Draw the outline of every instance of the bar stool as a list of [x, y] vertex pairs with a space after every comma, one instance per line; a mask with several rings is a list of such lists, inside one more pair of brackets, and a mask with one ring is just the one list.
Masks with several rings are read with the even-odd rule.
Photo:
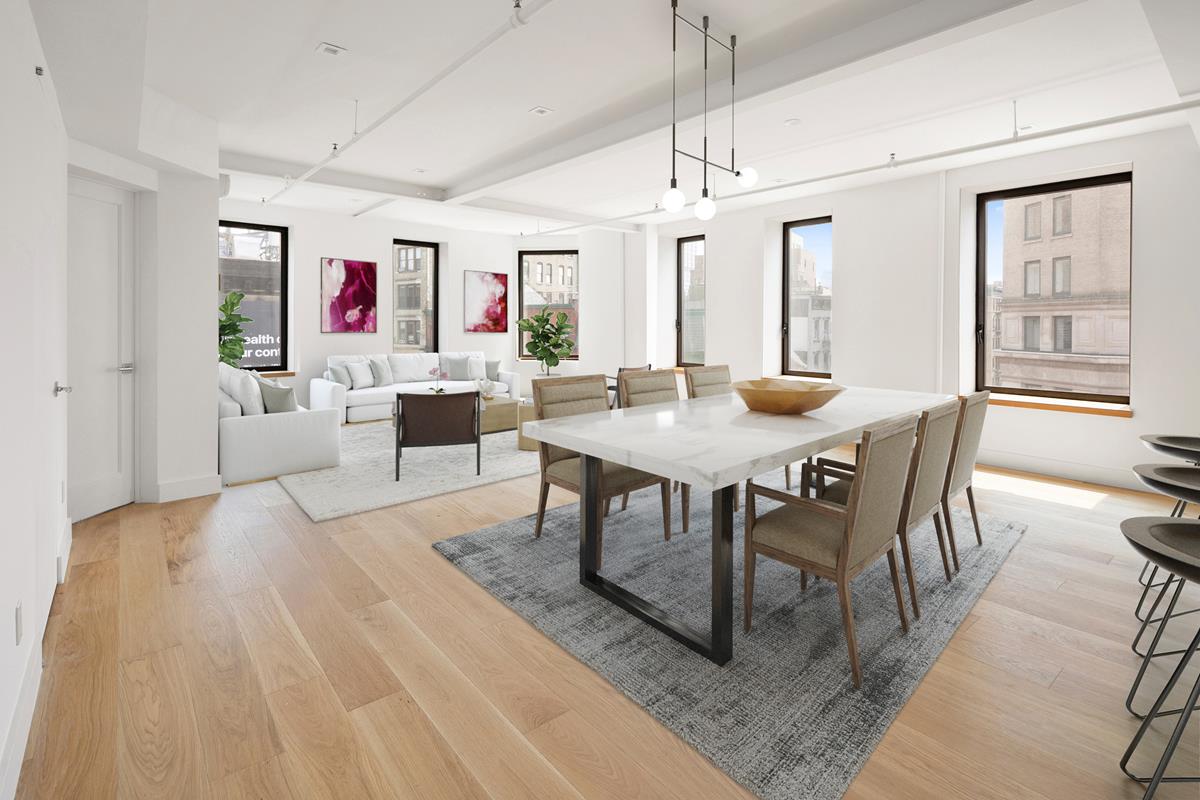
[[[1200, 697], [1200, 676], [1181, 707], [1164, 711], [1162, 707], [1184, 673], [1200, 646], [1200, 626], [1187, 648], [1182, 651], [1180, 661], [1142, 722], [1120, 761], [1121, 771], [1134, 780], [1148, 785], [1142, 800], [1152, 798], [1161, 783], [1200, 782], [1200, 776], [1165, 777], [1165, 773]], [[1165, 517], [1136, 517], [1121, 522], [1121, 531], [1135, 551], [1159, 568], [1178, 579], [1180, 588], [1187, 581], [1200, 582], [1200, 521]], [[1152, 776], [1139, 776], [1130, 771], [1128, 763], [1154, 719], [1175, 715], [1180, 716]]]
[[[1172, 435], [1147, 434], [1140, 437], [1144, 444], [1151, 450], [1162, 455], [1183, 460], [1193, 464], [1200, 464], [1200, 437]], [[1144, 588], [1135, 611], [1135, 618], [1142, 620], [1141, 611], [1150, 588], [1160, 587], [1165, 584], [1152, 584], [1157, 570], [1153, 569], [1147, 578], [1147, 570], [1151, 570], [1152, 566], [1147, 560], [1139, 576], [1139, 582]], [[1187, 503], [1177, 500], [1175, 507], [1170, 516], [1182, 517], [1186, 510]]]

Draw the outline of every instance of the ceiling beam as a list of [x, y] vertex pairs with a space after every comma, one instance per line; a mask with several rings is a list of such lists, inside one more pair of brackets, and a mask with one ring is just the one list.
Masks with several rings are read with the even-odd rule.
[[[1200, 2], [1175, 0], [1142, 0], [1142, 6], [1163, 58], [1181, 100], [1200, 98], [1200, 30]], [[1200, 143], [1200, 110], [1193, 110], [1188, 113], [1188, 120], [1196, 138]]]
[[[313, 182], [345, 189], [372, 192], [399, 197], [433, 201], [445, 200], [445, 189], [389, 179], [324, 169], [312, 176]], [[301, 174], [307, 169], [305, 165], [262, 157], [221, 151], [219, 160], [220, 170], [246, 173], [285, 180], [291, 179]]]
[[551, 221], [575, 223], [574, 227], [584, 227], [609, 230], [627, 233], [641, 233], [641, 225], [603, 219], [574, 212], [567, 212], [540, 206], [491, 198], [481, 198], [461, 205], [469, 207], [497, 211], [519, 215], [545, 219]]

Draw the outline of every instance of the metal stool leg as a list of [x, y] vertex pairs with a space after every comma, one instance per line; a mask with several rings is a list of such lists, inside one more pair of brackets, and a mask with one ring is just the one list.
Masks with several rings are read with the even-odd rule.
[[1165, 771], [1183, 734], [1192, 711], [1200, 697], [1200, 678], [1196, 683], [1192, 690], [1153, 775], [1149, 778], [1135, 775], [1128, 768], [1128, 763], [1154, 719], [1161, 715], [1160, 710], [1184, 672], [1200, 644], [1200, 628], [1198, 630], [1163, 690], [1143, 720], [1120, 762], [1121, 769], [1130, 778], [1141, 783], [1148, 783], [1148, 788], [1142, 800], [1151, 800], [1162, 782], [1200, 782], [1200, 776], [1165, 777]]
[[[1154, 655], [1166, 627], [1165, 622], [1158, 627], [1143, 660], [1126, 700], [1126, 707], [1129, 712], [1139, 718], [1143, 717], [1132, 708], [1132, 703], [1147, 669]], [[1166, 616], [1169, 617], [1177, 602], [1182, 591], [1185, 582], [1179, 579], [1166, 611]], [[1165, 588], [1163, 593], [1157, 598], [1151, 610], [1151, 616], [1157, 607], [1166, 591]], [[1171, 576], [1168, 581], [1176, 580], [1175, 576]], [[1134, 648], [1135, 654], [1137, 641], [1135, 638]]]

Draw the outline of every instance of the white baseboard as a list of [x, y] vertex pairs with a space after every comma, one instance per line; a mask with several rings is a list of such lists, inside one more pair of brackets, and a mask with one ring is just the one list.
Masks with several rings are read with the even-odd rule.
[[61, 534], [57, 550], [57, 556], [56, 579], [59, 584], [65, 583], [71, 550], [73, 542], [73, 522], [71, 518], [67, 517], [64, 524], [64, 528]]
[[4, 740], [0, 761], [0, 798], [11, 798], [15, 795], [34, 712], [42, 674], [42, 650], [40, 642], [35, 642], [30, 648], [26, 667], [22, 676], [11, 724]]
[[1036, 457], [1001, 451], [980, 449], [977, 460], [980, 465], [992, 466], [1108, 486], [1139, 490], [1146, 489], [1136, 479], [1131, 470], [1041, 457]]
[[188, 498], [220, 493], [222, 489], [222, 484], [220, 476], [216, 474], [164, 483], [159, 483], [156, 488], [156, 498], [145, 498], [145, 502], [165, 503]]

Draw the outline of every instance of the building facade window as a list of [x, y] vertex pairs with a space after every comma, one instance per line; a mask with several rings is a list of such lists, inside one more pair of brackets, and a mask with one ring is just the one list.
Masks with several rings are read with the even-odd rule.
[[783, 357], [782, 370], [783, 374], [817, 377], [830, 377], [832, 372], [831, 349], [833, 244], [833, 220], [831, 216], [785, 223], [783, 227], [783, 276], [782, 345]]
[[[519, 280], [518, 285], [518, 305], [522, 320], [547, 309], [554, 313], [562, 312], [566, 314], [568, 322], [575, 326], [569, 337], [575, 343], [569, 359], [579, 359], [579, 268], [577, 250], [557, 251], [518, 251]], [[519, 338], [519, 359], [533, 359], [526, 349], [529, 339], [528, 334], [520, 333]], [[559, 280], [555, 283], [556, 272]]]
[[1026, 297], [1038, 297], [1041, 293], [1041, 276], [1040, 269], [1041, 263], [1037, 260], [1025, 262], [1024, 269], [1024, 293]]
[[1066, 235], [1072, 233], [1072, 208], [1071, 195], [1068, 194], [1053, 198], [1053, 236], [1059, 236]]
[[260, 371], [280, 371], [288, 369], [288, 230], [284, 227], [220, 220], [218, 227], [218, 304], [231, 292], [236, 291], [245, 294], [239, 312], [252, 321], [242, 324], [246, 339], [244, 355], [239, 363], [242, 368]]
[[[1130, 290], [1132, 210], [1132, 174], [1128, 172], [980, 194], [977, 207], [977, 264], [976, 387], [998, 392], [1128, 404], [1130, 389]], [[1032, 220], [1041, 218], [1034, 208], [1049, 208], [1053, 236], [1042, 238]], [[1041, 287], [1041, 263], [1051, 265], [1047, 287]]]
[[678, 366], [697, 366], [705, 364], [705, 237], [701, 235], [677, 239], [677, 273], [676, 360]]
[[396, 239], [393, 242], [393, 351], [398, 353], [409, 352], [438, 352], [438, 297], [439, 249], [436, 243]]
[[1052, 266], [1053, 274], [1053, 292], [1056, 297], [1066, 297], [1071, 295], [1071, 256], [1054, 257]]
[[1042, 206], [1040, 202], [1026, 204], [1024, 207], [1024, 239], [1027, 241], [1033, 241], [1041, 238], [1041, 220]]

